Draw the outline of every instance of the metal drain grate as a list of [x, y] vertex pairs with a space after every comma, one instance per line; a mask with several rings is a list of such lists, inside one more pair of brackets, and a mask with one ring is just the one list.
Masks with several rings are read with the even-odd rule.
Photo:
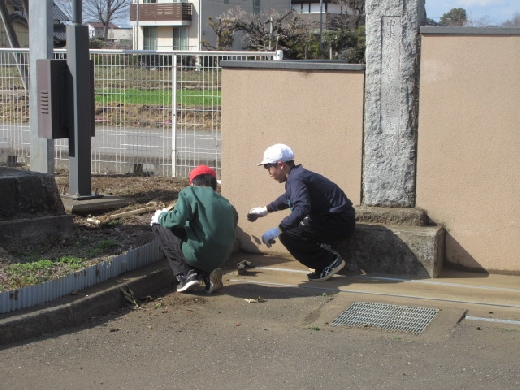
[[336, 326], [342, 325], [351, 327], [364, 328], [368, 327], [381, 329], [394, 332], [402, 332], [418, 334], [422, 332], [438, 313], [438, 309], [415, 307], [400, 306], [377, 303], [373, 303], [355, 302], [334, 320], [330, 324]]

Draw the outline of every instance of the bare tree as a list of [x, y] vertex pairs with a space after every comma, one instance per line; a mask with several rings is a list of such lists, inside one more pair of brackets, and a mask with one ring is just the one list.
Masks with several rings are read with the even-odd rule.
[[88, 21], [94, 21], [102, 23], [104, 27], [103, 37], [106, 42], [108, 36], [108, 28], [110, 23], [119, 16], [126, 12], [133, 0], [83, 0], [84, 18]]
[[214, 46], [206, 40], [201, 41], [204, 47], [211, 50], [228, 50], [233, 45], [234, 41], [235, 28], [237, 21], [245, 16], [245, 12], [239, 7], [233, 7], [223, 14], [216, 18], [210, 17], [208, 19], [208, 25], [212, 28], [216, 35], [216, 41]]
[[366, 14], [365, 9], [365, 0], [333, 0], [332, 3], [339, 5], [341, 8], [341, 14], [328, 13], [327, 18], [328, 18], [327, 25], [333, 29], [344, 29], [353, 31], [357, 30], [360, 26], [365, 24], [365, 18]]
[[310, 38], [312, 30], [316, 26], [311, 26], [312, 22], [302, 18], [300, 14], [291, 10], [282, 15], [275, 10], [270, 10], [254, 15], [250, 15], [246, 17], [237, 19], [235, 26], [235, 31], [242, 31], [244, 34], [242, 40], [245, 44], [244, 49], [249, 49], [258, 51], [275, 50], [289, 50], [290, 46], [299, 45], [304, 45]]
[[506, 21], [502, 23], [502, 26], [507, 27], [520, 27], [520, 13], [517, 12], [512, 19]]
[[241, 32], [242, 48], [257, 51], [284, 50], [287, 58], [306, 58], [309, 53], [314, 52], [318, 44], [316, 33], [317, 24], [291, 9], [282, 14], [275, 10], [263, 11], [259, 14], [248, 14], [239, 6], [235, 6], [216, 19], [209, 18], [209, 26], [214, 30], [218, 40], [214, 46], [207, 42], [203, 43], [205, 47], [223, 50], [232, 46], [235, 34]]
[[466, 22], [465, 26], [472, 27], [484, 27], [493, 26], [493, 22], [491, 21], [489, 16], [485, 16], [477, 19], [471, 19]]

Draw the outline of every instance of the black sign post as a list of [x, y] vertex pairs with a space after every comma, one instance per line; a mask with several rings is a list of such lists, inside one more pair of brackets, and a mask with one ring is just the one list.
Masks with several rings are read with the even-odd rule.
[[66, 27], [67, 47], [67, 64], [69, 72], [68, 92], [72, 95], [69, 100], [71, 104], [69, 110], [70, 129], [69, 134], [69, 194], [78, 199], [87, 199], [100, 196], [91, 192], [91, 138], [94, 126], [93, 73], [91, 62], [89, 56], [89, 45], [88, 26], [82, 26], [82, 0], [74, 0], [73, 5], [73, 24]]

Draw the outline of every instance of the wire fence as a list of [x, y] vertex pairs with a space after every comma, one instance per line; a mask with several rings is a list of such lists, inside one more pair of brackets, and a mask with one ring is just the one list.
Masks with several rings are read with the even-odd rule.
[[[92, 140], [91, 171], [96, 174], [106, 173], [114, 174], [137, 173], [185, 177], [194, 166], [205, 164], [214, 168], [220, 177], [221, 113], [221, 61], [230, 59], [247, 61], [280, 59], [280, 54], [275, 52], [229, 52], [90, 50], [90, 57], [94, 64], [95, 102], [95, 136]], [[30, 162], [29, 63], [29, 49], [0, 49], [0, 160], [9, 164]], [[68, 139], [58, 139], [54, 141], [55, 163], [57, 169], [68, 169]], [[54, 53], [54, 59], [66, 59], [67, 51], [57, 48]]]

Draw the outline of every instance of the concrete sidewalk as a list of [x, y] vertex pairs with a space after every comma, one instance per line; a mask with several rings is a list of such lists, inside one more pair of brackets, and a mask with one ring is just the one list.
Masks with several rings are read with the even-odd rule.
[[326, 282], [308, 282], [306, 276], [308, 269], [290, 258], [249, 255], [243, 256], [237, 255], [238, 261], [245, 259], [251, 262], [255, 268], [248, 269], [246, 275], [228, 275], [230, 284], [238, 284], [242, 283], [289, 287], [319, 291], [326, 293], [336, 293], [347, 294], [358, 299], [421, 306], [427, 306], [464, 308], [465, 318], [481, 317], [488, 321], [503, 322], [513, 325], [520, 325], [520, 276], [492, 275], [485, 273], [471, 273], [445, 269], [439, 278], [413, 279], [403, 276], [369, 274], [342, 272]]
[[[251, 286], [258, 285], [275, 288], [293, 289], [318, 294], [336, 294], [345, 298], [337, 300], [343, 304], [359, 301], [411, 306], [436, 308], [445, 316], [441, 319], [432, 321], [431, 328], [446, 321], [455, 325], [461, 321], [485, 321], [520, 328], [520, 277], [477, 273], [467, 273], [445, 270], [439, 279], [412, 279], [390, 275], [366, 275], [344, 272], [325, 282], [308, 282], [306, 275], [309, 271], [291, 258], [238, 253], [232, 256], [225, 268], [223, 296], [227, 286], [251, 292]], [[156, 264], [125, 275], [50, 303], [30, 309], [0, 315], [0, 346], [86, 324], [92, 317], [99, 317], [117, 311], [128, 302], [122, 290], [131, 289], [137, 301], [165, 289], [173, 289], [173, 277], [165, 261]], [[236, 265], [243, 260], [250, 262], [252, 267], [239, 274]], [[338, 315], [342, 312], [338, 305], [335, 309]]]

